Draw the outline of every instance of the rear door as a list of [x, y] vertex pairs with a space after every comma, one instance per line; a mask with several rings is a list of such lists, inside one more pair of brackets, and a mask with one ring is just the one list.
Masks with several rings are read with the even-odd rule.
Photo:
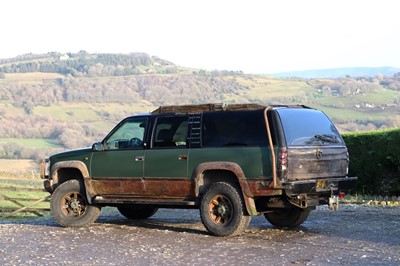
[[188, 115], [172, 115], [170, 116], [162, 116], [155, 119], [150, 148], [146, 150], [145, 154], [144, 169], [144, 177], [146, 185], [146, 193], [148, 196], [171, 197], [188, 197], [191, 193], [191, 184], [188, 178], [188, 172], [187, 167], [189, 155], [188, 142]]
[[347, 149], [344, 142], [336, 128], [329, 118], [322, 112], [314, 109], [296, 108], [283, 108], [277, 110], [282, 124], [287, 147], [287, 159], [288, 163], [287, 172], [287, 178], [290, 180], [298, 180], [333, 177], [343, 177], [347, 175], [348, 161], [348, 156]]

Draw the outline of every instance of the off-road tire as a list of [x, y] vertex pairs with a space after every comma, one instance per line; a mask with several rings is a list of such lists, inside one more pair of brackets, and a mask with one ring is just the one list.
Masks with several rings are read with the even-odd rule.
[[129, 219], [135, 220], [142, 219], [146, 219], [154, 215], [158, 210], [158, 208], [154, 207], [143, 206], [137, 205], [127, 205], [129, 206], [124, 205], [126, 206], [121, 206], [117, 207], [118, 211], [125, 217]]
[[52, 215], [58, 224], [64, 227], [83, 227], [91, 224], [96, 221], [101, 212], [101, 208], [99, 206], [91, 205], [87, 201], [84, 187], [82, 182], [74, 179], [65, 182], [58, 186], [52, 195], [50, 206]]
[[250, 222], [252, 216], [245, 215], [244, 203], [237, 189], [225, 182], [216, 182], [218, 183], [211, 184], [206, 191], [201, 200], [200, 207], [200, 213], [202, 222], [207, 230], [211, 233], [217, 236], [228, 236], [239, 235], [246, 229]]
[[295, 227], [301, 225], [308, 217], [310, 212], [311, 211], [307, 209], [303, 209], [296, 207], [292, 207], [294, 208], [290, 208], [274, 211], [276, 212], [269, 213], [265, 213], [264, 215], [267, 220], [273, 225], [277, 227]]

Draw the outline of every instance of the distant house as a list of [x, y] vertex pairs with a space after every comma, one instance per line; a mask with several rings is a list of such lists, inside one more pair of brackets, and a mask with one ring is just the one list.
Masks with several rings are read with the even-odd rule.
[[70, 57], [66, 54], [62, 54], [64, 55], [61, 55], [59, 59], [62, 60], [68, 60], [69, 58]]

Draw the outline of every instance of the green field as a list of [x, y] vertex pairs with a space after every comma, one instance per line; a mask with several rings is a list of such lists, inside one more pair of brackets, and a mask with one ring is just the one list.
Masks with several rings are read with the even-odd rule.
[[32, 148], [60, 148], [61, 146], [57, 144], [57, 140], [47, 139], [28, 139], [8, 138], [0, 138], [0, 143], [16, 143], [25, 147]]
[[[379, 121], [400, 112], [397, 110], [379, 108], [388, 104], [393, 104], [400, 96], [398, 92], [381, 87], [377, 91], [368, 93], [364, 95], [360, 94], [341, 96], [326, 96], [319, 95], [314, 87], [310, 85], [313, 81], [298, 79], [283, 79], [275, 78], [265, 75], [239, 75], [237, 76], [222, 76], [224, 80], [235, 82], [246, 87], [245, 89], [240, 89], [234, 93], [223, 93], [222, 98], [226, 102], [241, 102], [256, 101], [266, 104], [282, 103], [303, 104], [324, 110], [335, 120], [352, 122], [363, 120]], [[130, 104], [112, 103], [71, 103], [61, 102], [56, 105], [44, 106], [34, 106], [32, 115], [49, 117], [58, 121], [90, 124], [103, 131], [108, 131], [123, 117], [139, 113], [149, 112], [158, 107], [150, 101], [140, 100], [139, 102]], [[41, 82], [45, 80], [55, 80], [66, 77], [56, 73], [37, 73], [22, 73], [6, 74], [6, 81], [19, 82]], [[7, 116], [24, 116], [24, 108], [14, 106], [5, 100], [0, 100], [0, 115]], [[113, 80], [124, 80], [135, 79], [136, 76], [117, 77], [79, 77], [82, 82], [108, 83]], [[52, 147], [51, 143], [36, 143], [29, 141], [27, 145], [34, 147]], [[369, 104], [377, 107], [372, 110], [364, 108], [356, 109], [355, 105]], [[326, 78], [318, 81], [329, 85], [334, 81]], [[151, 69], [155, 67], [140, 66], [141, 72], [146, 68]], [[162, 75], [167, 76], [182, 75], [182, 73]], [[156, 78], [162, 74], [148, 74]], [[187, 69], [187, 73], [194, 70]]]
[[43, 185], [42, 181], [38, 180], [27, 180], [15, 179], [11, 180], [7, 179], [1, 179], [2, 175], [0, 173], [0, 218], [9, 217], [7, 216], [16, 217], [27, 217], [32, 216], [36, 217], [36, 215], [31, 212], [23, 211], [11, 214], [12, 211], [20, 209], [23, 207], [27, 207], [30, 206], [29, 209], [41, 213], [42, 215], [48, 212], [50, 205], [48, 201], [44, 201], [33, 205], [33, 203], [37, 202], [49, 196], [49, 193], [43, 191]]

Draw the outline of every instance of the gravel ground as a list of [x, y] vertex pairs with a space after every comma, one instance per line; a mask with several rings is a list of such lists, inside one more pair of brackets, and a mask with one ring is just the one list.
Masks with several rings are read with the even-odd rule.
[[201, 223], [198, 210], [176, 210], [162, 209], [153, 217], [144, 221], [129, 221], [122, 217], [114, 208], [105, 208], [97, 223], [87, 228], [61, 228], [50, 217], [27, 219], [0, 219], [0, 265], [214, 265], [400, 265], [400, 208], [342, 205], [338, 211], [330, 211], [324, 207], [320, 207], [311, 213], [309, 219], [299, 228], [288, 230], [277, 229], [268, 223], [263, 216], [254, 217], [246, 233], [236, 237], [215, 237], [208, 234]]

